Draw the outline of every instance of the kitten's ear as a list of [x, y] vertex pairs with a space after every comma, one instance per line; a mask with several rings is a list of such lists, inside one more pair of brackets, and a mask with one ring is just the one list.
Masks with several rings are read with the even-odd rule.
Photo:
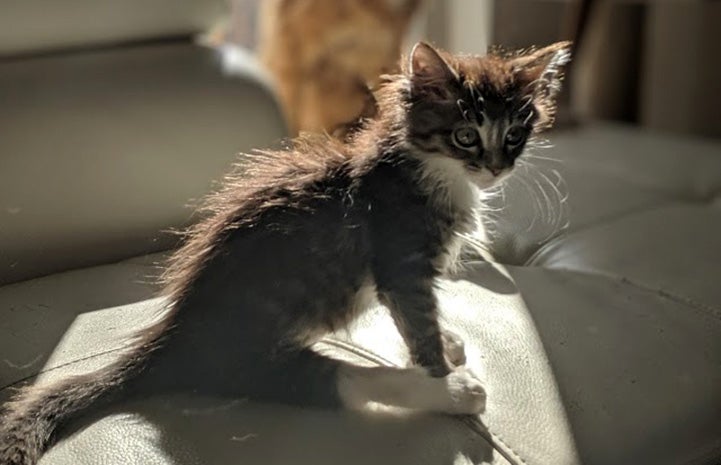
[[408, 66], [408, 70], [414, 90], [429, 87], [433, 87], [442, 88], [451, 81], [459, 79], [457, 74], [433, 47], [424, 42], [419, 42], [412, 48]]
[[543, 48], [531, 51], [511, 59], [513, 71], [519, 82], [524, 83], [534, 103], [536, 114], [534, 130], [539, 132], [549, 128], [554, 122], [556, 110], [556, 98], [561, 89], [561, 83], [565, 66], [571, 61], [571, 42], [559, 42]]
[[565, 66], [571, 61], [571, 42], [565, 41], [555, 43], [546, 47], [528, 52], [513, 59], [512, 64], [514, 72], [519, 78], [533, 88], [534, 98], [551, 100], [555, 99], [561, 88], [561, 82]]

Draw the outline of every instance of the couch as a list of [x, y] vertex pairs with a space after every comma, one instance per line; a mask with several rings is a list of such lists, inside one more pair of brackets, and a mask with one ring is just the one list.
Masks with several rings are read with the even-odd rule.
[[[144, 399], [115, 406], [78, 421], [42, 459], [41, 465], [142, 464], [480, 464], [717, 464], [721, 457], [721, 142], [640, 131], [627, 126], [596, 123], [550, 133], [551, 148], [533, 151], [502, 191], [490, 196], [484, 219], [489, 260], [469, 260], [465, 270], [439, 284], [443, 323], [465, 338], [468, 364], [486, 381], [489, 406], [480, 417], [359, 412], [335, 412], [186, 394]], [[39, 18], [27, 2], [9, 2], [0, 21], [0, 103], [0, 403], [18, 386], [92, 370], [114, 359], [126, 335], [148, 323], [159, 305], [154, 278], [176, 240], [168, 231], [193, 221], [191, 205], [218, 180], [239, 152], [275, 144], [286, 132], [271, 89], [261, 70], [249, 59], [226, 74], [216, 54], [193, 43], [192, 34], [209, 26], [220, 5], [200, 0], [133, 2], [66, 2]], [[385, 310], [377, 303], [347, 331], [327, 336], [316, 348], [359, 364], [405, 365], [408, 355]]]

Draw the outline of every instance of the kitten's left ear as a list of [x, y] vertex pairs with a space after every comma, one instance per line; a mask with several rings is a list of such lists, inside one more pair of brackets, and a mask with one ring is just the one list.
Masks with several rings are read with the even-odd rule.
[[419, 42], [412, 48], [407, 70], [411, 80], [413, 91], [428, 91], [441, 97], [447, 90], [448, 83], [457, 80], [458, 77], [456, 73], [436, 49], [424, 42]]
[[531, 51], [511, 59], [511, 63], [514, 75], [519, 82], [527, 87], [525, 91], [531, 96], [535, 109], [534, 131], [539, 132], [549, 128], [554, 122], [556, 110], [556, 98], [561, 89], [561, 83], [565, 66], [571, 61], [571, 42], [559, 42], [543, 48]]
[[571, 60], [571, 42], [565, 41], [552, 44], [546, 47], [529, 52], [513, 59], [511, 63], [515, 74], [533, 88], [533, 94], [536, 99], [542, 99], [553, 100], [560, 91], [564, 68]]

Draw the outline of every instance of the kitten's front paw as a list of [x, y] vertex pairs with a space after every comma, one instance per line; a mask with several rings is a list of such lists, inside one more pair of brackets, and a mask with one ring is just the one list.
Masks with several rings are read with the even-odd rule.
[[456, 414], [477, 414], [481, 413], [485, 410], [486, 400], [486, 393], [481, 382], [471, 371], [464, 367], [456, 369], [444, 378], [446, 385], [448, 396], [448, 404], [447, 413]]
[[444, 356], [449, 364], [455, 368], [466, 364], [466, 357], [463, 339], [457, 334], [444, 328], [441, 332], [442, 340], [444, 351]]

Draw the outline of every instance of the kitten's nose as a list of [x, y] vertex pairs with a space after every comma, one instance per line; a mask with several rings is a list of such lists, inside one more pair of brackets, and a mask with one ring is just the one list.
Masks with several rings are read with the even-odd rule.
[[489, 152], [485, 158], [484, 163], [486, 169], [491, 172], [494, 177], [498, 177], [501, 173], [508, 165], [502, 153], [498, 152], [500, 151], [489, 150]]
[[487, 169], [492, 173], [494, 177], [497, 177], [503, 170], [503, 168], [493, 167], [488, 166]]

